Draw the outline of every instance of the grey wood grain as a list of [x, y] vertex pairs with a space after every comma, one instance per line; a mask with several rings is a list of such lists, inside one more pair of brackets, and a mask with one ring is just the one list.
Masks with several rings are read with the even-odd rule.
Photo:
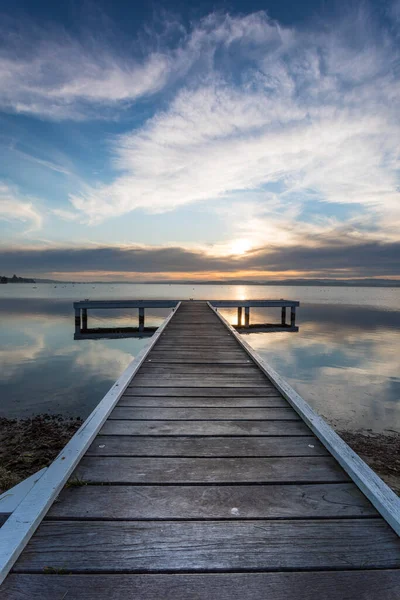
[[207, 376], [214, 375], [227, 375], [236, 377], [243, 376], [249, 376], [256, 375], [258, 379], [264, 380], [265, 378], [258, 368], [254, 364], [234, 365], [215, 364], [212, 360], [212, 356], [210, 353], [209, 363], [205, 364], [157, 364], [153, 363], [151, 357], [141, 368], [137, 376], [143, 374], [156, 375], [154, 376], [169, 374], [180, 374], [184, 375], [189, 374], [203, 375]]
[[15, 565], [14, 572], [33, 571], [40, 572], [46, 567], [60, 568], [75, 572], [102, 572], [169, 571], [236, 570], [332, 569], [339, 568], [400, 568], [400, 540], [382, 519], [364, 519], [249, 521], [170, 521], [169, 527], [165, 521], [86, 521], [70, 522], [44, 521]]
[[341, 469], [333, 458], [324, 456], [316, 457], [232, 458], [191, 458], [169, 457], [165, 458], [151, 457], [93, 457], [85, 456], [75, 471], [75, 476], [86, 482], [127, 484], [142, 483], [154, 484], [189, 483], [236, 483], [241, 482], [264, 483], [289, 482], [295, 483], [342, 482], [349, 481], [348, 475]]
[[157, 359], [176, 359], [189, 357], [206, 359], [227, 360], [231, 358], [236, 360], [241, 359], [247, 363], [245, 364], [254, 364], [253, 362], [247, 354], [241, 350], [216, 350], [212, 352], [208, 349], [195, 348], [184, 350], [178, 348], [173, 349], [158, 349], [151, 352], [148, 358]]
[[265, 457], [282, 456], [328, 456], [328, 452], [314, 436], [285, 437], [171, 437], [119, 436], [107, 436], [99, 435], [88, 450], [86, 456], [173, 456], [202, 456], [206, 457], [231, 456], [261, 456]]
[[310, 429], [301, 421], [216, 421], [212, 422], [208, 421], [140, 421], [108, 420], [103, 426], [99, 433], [103, 435], [136, 435], [140, 436], [155, 435], [161, 436], [168, 435], [173, 436], [177, 435], [182, 436], [263, 436], [295, 436], [310, 435]]
[[223, 398], [201, 397], [164, 397], [158, 396], [154, 397], [148, 396], [132, 396], [124, 393], [119, 403], [119, 406], [165, 407], [198, 407], [196, 408], [207, 407], [232, 408], [247, 407], [259, 408], [266, 407], [288, 407], [287, 401], [278, 395], [274, 396], [268, 396], [264, 398]]
[[110, 415], [108, 419], [135, 420], [222, 420], [241, 420], [299, 420], [299, 416], [291, 407], [277, 408], [214, 408], [210, 407], [202, 408], [144, 408], [117, 406]]
[[175, 387], [171, 386], [155, 387], [131, 385], [125, 389], [124, 396], [138, 396], [145, 397], [149, 396], [156, 397], [194, 397], [231, 398], [247, 397], [260, 398], [281, 395], [268, 381], [265, 387], [250, 387], [240, 388], [233, 386], [229, 388], [216, 386], [208, 388], [203, 388], [189, 386]]
[[183, 519], [232, 519], [329, 518], [373, 516], [378, 514], [372, 506], [353, 483], [339, 483], [337, 484], [293, 485], [276, 485], [206, 486], [202, 485], [190, 486], [93, 486], [73, 487], [64, 490], [48, 514], [48, 518], [83, 519], [123, 519], [127, 520], [148, 519], [154, 520]]
[[169, 373], [159, 374], [156, 376], [149, 373], [136, 375], [129, 387], [149, 386], [166, 387], [184, 387], [188, 386], [203, 387], [212, 387], [216, 386], [223, 387], [247, 387], [251, 386], [266, 387], [267, 381], [260, 372], [248, 375], [238, 374], [213, 374], [205, 375]]
[[208, 348], [215, 346], [222, 350], [234, 350], [241, 349], [239, 345], [233, 337], [224, 339], [220, 337], [209, 339], [211, 338], [183, 336], [175, 334], [160, 339], [154, 349], [161, 349], [170, 346], [177, 348], [176, 341], [178, 340], [179, 344], [179, 348], [185, 346], [194, 349], [205, 347]]
[[358, 571], [256, 573], [157, 574], [129, 575], [125, 574], [45, 575], [11, 574], [3, 585], [2, 591], [6, 600], [90, 600], [264, 600], [400, 600], [400, 570], [360, 570]]
[[213, 360], [213, 364], [242, 365], [251, 364], [246, 358], [233, 356], [223, 357], [215, 355], [212, 357], [199, 354], [186, 353], [181, 355], [176, 355], [168, 356], [168, 353], [157, 353], [157, 355], [153, 355], [151, 359], [151, 363], [160, 365], [167, 364], [177, 364], [181, 365], [192, 364], [210, 364], [210, 360]]

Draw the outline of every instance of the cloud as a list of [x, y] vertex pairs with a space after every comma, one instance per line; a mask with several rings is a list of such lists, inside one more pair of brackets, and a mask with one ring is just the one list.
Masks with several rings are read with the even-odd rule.
[[[399, 241], [400, 209], [399, 177], [400, 135], [400, 83], [398, 78], [399, 42], [396, 4], [387, 20], [379, 22], [366, 3], [350, 8], [341, 18], [309, 22], [300, 28], [283, 26], [261, 12], [240, 16], [212, 14], [185, 30], [181, 24], [165, 23], [166, 36], [155, 34], [153, 41], [125, 45], [107, 36], [72, 37], [63, 32], [36, 31], [19, 49], [7, 38], [0, 55], [0, 107], [53, 119], [118, 118], [122, 110], [133, 118], [136, 100], [151, 99], [146, 106], [152, 117], [111, 140], [110, 153], [115, 178], [79, 187], [70, 197], [73, 210], [54, 210], [54, 214], [68, 220], [94, 224], [136, 210], [160, 213], [201, 202], [212, 218], [215, 212], [223, 214], [230, 239], [199, 253], [200, 258], [230, 257], [233, 248], [253, 247], [256, 263], [265, 247], [268, 264], [279, 263], [279, 246], [298, 251], [316, 264], [318, 248], [328, 248], [327, 263], [341, 243], [346, 248], [376, 248], [378, 253]], [[197, 254], [178, 248], [178, 263], [187, 251], [193, 266]], [[388, 254], [388, 271], [394, 268]], [[336, 206], [346, 207], [345, 217]]]
[[[399, 48], [393, 31], [374, 24], [366, 9], [319, 29], [298, 30], [282, 27], [261, 13], [240, 17], [212, 15], [195, 27], [181, 49], [191, 67], [168, 107], [157, 112], [141, 127], [117, 137], [113, 145], [113, 161], [118, 173], [113, 182], [87, 187], [71, 196], [72, 205], [94, 223], [138, 209], [161, 213], [196, 202], [207, 202], [211, 210], [224, 202], [235, 203], [241, 195], [253, 191], [265, 196], [257, 203], [253, 221], [275, 222], [277, 231], [281, 229], [282, 213], [287, 211], [291, 224], [295, 222], [305, 201], [316, 199], [325, 203], [328, 216], [332, 204], [363, 206], [369, 214], [352, 221], [353, 228], [362, 234], [374, 227], [399, 238], [394, 226], [400, 222], [400, 195], [399, 191], [400, 85], [397, 74]], [[308, 219], [321, 233], [326, 225], [312, 216]]]
[[0, 106], [3, 110], [59, 120], [66, 119], [82, 120], [88, 118], [94, 119], [115, 116], [109, 109], [119, 104], [122, 109], [128, 104], [139, 98], [152, 94], [161, 89], [168, 79], [172, 66], [170, 57], [161, 53], [153, 52], [141, 59], [131, 55], [125, 55], [117, 52], [114, 47], [106, 42], [106, 37], [95, 39], [86, 31], [86, 41], [71, 37], [63, 31], [51, 31], [32, 29], [27, 36], [25, 31], [15, 36], [4, 34], [5, 41], [0, 50]]
[[191, 250], [179, 247], [114, 247], [64, 248], [0, 249], [0, 262], [7, 267], [9, 271], [39, 276], [52, 274], [61, 277], [71, 274], [70, 278], [97, 279], [101, 278], [110, 279], [130, 277], [142, 277], [146, 274], [155, 278], [170, 277], [217, 277], [249, 277], [255, 279], [302, 276], [307, 277], [337, 277], [341, 278], [364, 277], [400, 277], [400, 242], [384, 244], [374, 241], [355, 244], [344, 239], [324, 244], [321, 239], [313, 245], [292, 246], [279, 248], [266, 246], [238, 256], [231, 255], [225, 256], [215, 255], [198, 250]]
[[27, 225], [28, 228], [24, 231], [27, 233], [40, 229], [42, 225], [42, 216], [32, 201], [22, 198], [17, 191], [4, 183], [0, 182], [0, 221], [14, 222], [17, 221]]

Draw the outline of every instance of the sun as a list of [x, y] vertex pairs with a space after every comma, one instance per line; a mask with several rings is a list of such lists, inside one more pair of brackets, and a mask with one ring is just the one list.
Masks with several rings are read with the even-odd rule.
[[231, 247], [231, 253], [235, 255], [243, 255], [250, 250], [252, 246], [249, 240], [247, 239], [240, 239], [232, 242]]

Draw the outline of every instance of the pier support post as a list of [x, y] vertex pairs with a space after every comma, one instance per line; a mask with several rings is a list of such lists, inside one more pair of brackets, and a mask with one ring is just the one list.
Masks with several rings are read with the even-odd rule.
[[242, 308], [240, 305], [237, 310], [237, 325], [240, 326], [241, 326], [242, 322]]
[[297, 307], [293, 306], [291, 308], [291, 326], [293, 327], [295, 326], [296, 316], [296, 308]]
[[88, 309], [84, 308], [82, 310], [82, 330], [87, 330], [88, 318], [87, 314], [87, 310]]
[[281, 309], [281, 325], [284, 326], [286, 325], [286, 308], [284, 305]]
[[250, 323], [250, 308], [251, 307], [247, 306], [245, 308], [245, 327], [249, 327]]
[[79, 334], [81, 329], [81, 323], [80, 310], [79, 308], [75, 308], [75, 334]]
[[145, 319], [145, 311], [144, 307], [141, 307], [137, 310], [139, 310], [139, 331], [144, 331]]

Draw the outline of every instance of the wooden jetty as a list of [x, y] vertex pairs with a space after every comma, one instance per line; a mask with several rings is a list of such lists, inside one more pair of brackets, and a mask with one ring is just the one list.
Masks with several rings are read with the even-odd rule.
[[35, 481], [0, 529], [0, 568], [4, 581], [0, 594], [5, 600], [193, 599], [198, 600], [395, 600], [400, 598], [400, 500], [312, 409], [270, 368], [208, 302], [182, 301], [149, 341], [149, 345], [129, 367], [50, 467]]
[[[145, 325], [145, 310], [170, 309], [175, 308], [178, 304], [179, 300], [133, 300], [129, 299], [121, 300], [88, 300], [74, 302], [75, 322], [74, 340], [131, 337], [151, 337], [158, 328]], [[297, 332], [296, 319], [296, 309], [299, 305], [299, 301], [281, 300], [219, 300], [213, 301], [213, 308], [237, 308], [237, 323], [233, 326], [242, 333], [272, 332], [276, 331]], [[112, 327], [88, 327], [89, 319], [89, 310], [111, 310], [129, 309], [138, 310], [138, 326]], [[251, 307], [266, 308], [279, 307], [281, 311], [281, 318], [279, 323], [250, 323], [250, 311]], [[290, 323], [287, 322], [287, 310], [290, 310]]]

